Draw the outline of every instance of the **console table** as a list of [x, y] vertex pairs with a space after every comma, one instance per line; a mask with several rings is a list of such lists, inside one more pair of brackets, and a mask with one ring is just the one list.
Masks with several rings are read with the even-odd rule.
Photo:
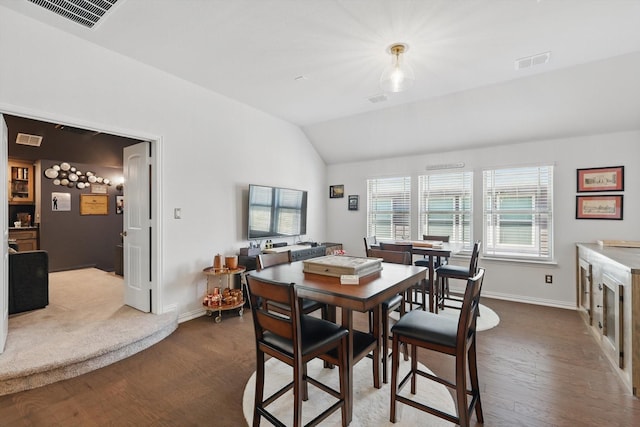
[[640, 390], [640, 248], [607, 247], [592, 243], [576, 243], [577, 308], [606, 356], [629, 389], [637, 396]]

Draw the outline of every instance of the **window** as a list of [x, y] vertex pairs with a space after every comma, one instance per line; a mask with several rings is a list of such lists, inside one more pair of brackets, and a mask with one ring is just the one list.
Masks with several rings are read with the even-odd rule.
[[513, 168], [483, 171], [484, 213], [483, 217], [484, 231], [483, 251], [485, 255], [507, 258], [532, 259], [542, 261], [551, 260], [553, 256], [553, 166], [548, 166]]
[[402, 240], [411, 239], [411, 177], [395, 177], [393, 178], [383, 178], [367, 180], [367, 235], [375, 236], [379, 239]]
[[443, 174], [425, 175], [419, 177], [419, 223], [418, 234], [420, 239], [424, 235], [433, 235], [450, 236], [450, 242], [463, 243], [463, 250], [471, 250], [472, 241], [472, 172], [458, 172]]

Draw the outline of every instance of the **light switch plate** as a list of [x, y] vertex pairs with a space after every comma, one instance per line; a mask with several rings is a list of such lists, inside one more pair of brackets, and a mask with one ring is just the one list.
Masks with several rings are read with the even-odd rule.
[[182, 216], [181, 209], [181, 208], [174, 208], [174, 219], [181, 219], [181, 214]]

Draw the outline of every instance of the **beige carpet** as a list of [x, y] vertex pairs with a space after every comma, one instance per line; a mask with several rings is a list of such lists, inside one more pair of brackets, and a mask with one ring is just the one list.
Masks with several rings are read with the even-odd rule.
[[[416, 426], [443, 427], [454, 424], [399, 402], [396, 424], [389, 422], [390, 408], [390, 382], [377, 389], [373, 387], [371, 360], [363, 359], [354, 366], [354, 400], [353, 419], [349, 427]], [[445, 386], [418, 376], [417, 391], [415, 396], [410, 394], [410, 384], [405, 385], [399, 394], [450, 413], [455, 413], [455, 405], [451, 395]], [[292, 368], [276, 359], [272, 358], [266, 361], [265, 398], [292, 380]], [[302, 413], [304, 423], [308, 422], [333, 403], [335, 399], [309, 384], [309, 401], [303, 402]], [[292, 391], [289, 391], [266, 408], [286, 425], [291, 426], [293, 421]], [[338, 369], [324, 369], [322, 360], [316, 359], [308, 364], [308, 375], [328, 384], [337, 390], [338, 386]], [[245, 386], [243, 398], [243, 412], [248, 424], [252, 426], [255, 389], [255, 371]], [[341, 414], [339, 410], [326, 419], [322, 425], [341, 426]], [[409, 370], [410, 361], [400, 360], [400, 378], [404, 377]], [[430, 371], [420, 364], [420, 369]], [[262, 425], [269, 424], [263, 420]]]
[[49, 278], [49, 304], [46, 308], [10, 316], [8, 336], [4, 353], [0, 354], [0, 396], [33, 388], [82, 374], [130, 356], [158, 342], [173, 332], [178, 325], [176, 312], [159, 315], [143, 313], [123, 304], [123, 278], [98, 269], [90, 268], [63, 272], [50, 273]]

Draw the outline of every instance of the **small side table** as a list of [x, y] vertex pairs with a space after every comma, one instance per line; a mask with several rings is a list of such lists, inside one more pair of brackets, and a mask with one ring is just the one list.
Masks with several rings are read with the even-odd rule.
[[233, 288], [234, 276], [243, 274], [246, 269], [244, 266], [239, 266], [235, 269], [208, 267], [202, 270], [207, 277], [207, 295], [202, 303], [207, 309], [207, 316], [212, 316], [217, 310], [217, 315], [214, 321], [219, 324], [222, 320], [221, 312], [225, 311], [237, 309], [240, 317], [244, 316], [243, 315], [244, 298], [242, 288], [238, 290]]

